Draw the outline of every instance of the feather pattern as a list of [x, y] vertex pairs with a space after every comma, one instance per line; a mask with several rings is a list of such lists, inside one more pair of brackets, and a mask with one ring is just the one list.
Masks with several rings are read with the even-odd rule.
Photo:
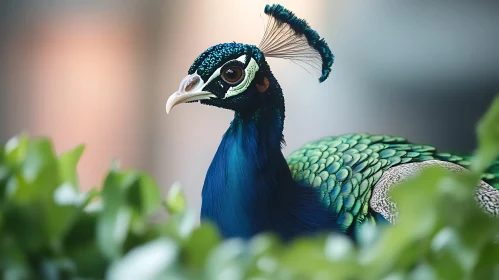
[[[408, 142], [405, 138], [386, 135], [374, 135], [359, 133], [323, 138], [306, 144], [289, 155], [287, 161], [294, 180], [301, 182], [319, 190], [321, 194], [321, 202], [338, 214], [338, 223], [342, 230], [353, 234], [360, 224], [369, 219], [376, 221], [382, 218], [369, 208], [372, 189], [387, 169], [404, 163], [434, 160], [440, 160], [457, 164], [465, 168], [469, 166], [469, 157], [460, 156], [447, 153], [438, 153], [434, 147], [426, 145], [419, 145]], [[483, 175], [483, 180], [496, 188], [499, 188], [497, 170], [499, 166], [499, 161]]]

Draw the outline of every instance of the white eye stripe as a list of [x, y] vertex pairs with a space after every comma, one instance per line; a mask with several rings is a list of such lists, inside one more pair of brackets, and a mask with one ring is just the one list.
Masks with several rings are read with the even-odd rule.
[[[245, 91], [249, 86], [254, 78], [256, 73], [259, 69], [257, 62], [251, 57], [249, 62], [245, 69], [244, 68], [245, 74], [244, 79], [237, 85], [228, 89], [224, 98], [225, 99], [229, 97], [237, 95]], [[238, 61], [244, 64], [246, 61], [246, 55], [243, 55], [234, 60], [230, 60], [223, 65], [215, 70], [213, 74], [209, 77], [205, 84], [206, 85], [208, 84], [216, 78], [220, 76], [221, 70], [225, 65], [234, 61]]]
[[231, 60], [225, 63], [220, 67], [215, 70], [214, 72], [205, 83], [205, 84], [209, 84], [211, 81], [219, 76], [220, 76], [221, 70], [225, 65], [232, 62], [236, 60], [237, 61], [241, 62], [244, 64], [246, 59], [246, 55], [243, 55], [234, 60]]
[[246, 55], [243, 55], [241, 56], [235, 60], [242, 62], [244, 64], [246, 61]]
[[225, 96], [224, 99], [233, 96], [237, 95], [245, 91], [249, 86], [253, 80], [257, 71], [259, 70], [259, 66], [253, 58], [251, 58], [250, 61], [244, 70], [245, 71], [245, 75], [243, 81], [234, 87], [230, 87]]
[[219, 68], [214, 71], [214, 72], [206, 82], [205, 85], [208, 84], [214, 79], [219, 76], [220, 76], [220, 72], [222, 67]]

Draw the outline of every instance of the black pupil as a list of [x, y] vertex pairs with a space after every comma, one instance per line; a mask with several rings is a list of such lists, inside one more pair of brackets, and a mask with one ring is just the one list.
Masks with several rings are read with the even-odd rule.
[[230, 68], [225, 71], [225, 75], [227, 79], [233, 81], [233, 80], [237, 80], [238, 76], [237, 71], [234, 69]]

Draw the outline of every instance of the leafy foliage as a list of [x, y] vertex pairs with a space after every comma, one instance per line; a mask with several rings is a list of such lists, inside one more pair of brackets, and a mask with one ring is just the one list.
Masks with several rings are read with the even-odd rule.
[[[499, 97], [478, 126], [478, 147], [471, 171], [464, 174], [455, 174], [439, 168], [428, 168], [418, 176], [401, 184], [392, 193], [401, 214], [396, 224], [384, 227], [363, 227], [358, 245], [343, 236], [335, 234], [299, 239], [285, 245], [272, 234], [262, 234], [248, 241], [236, 240], [222, 240], [216, 228], [208, 224], [195, 227], [197, 215], [188, 209], [180, 185], [174, 185], [164, 202], [155, 181], [146, 174], [136, 171], [122, 171], [112, 167], [104, 181], [101, 191], [94, 190], [84, 193], [79, 192], [76, 165], [83, 151], [82, 145], [60, 156], [55, 155], [51, 142], [46, 139], [31, 139], [24, 135], [12, 139], [0, 148], [0, 271], [3, 279], [270, 279], [499, 279], [499, 244], [496, 237], [499, 230], [498, 220], [486, 215], [477, 207], [473, 197], [473, 191], [482, 171], [499, 155]], [[152, 221], [153, 215], [165, 209], [170, 212], [169, 218], [157, 222]]]

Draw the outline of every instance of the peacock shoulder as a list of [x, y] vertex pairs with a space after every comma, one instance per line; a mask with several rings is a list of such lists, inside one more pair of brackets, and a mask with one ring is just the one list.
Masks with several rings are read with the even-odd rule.
[[373, 135], [365, 133], [358, 134], [348, 134], [323, 138], [307, 143], [289, 155], [287, 161], [294, 180], [320, 190], [322, 202], [339, 216], [338, 223], [346, 230], [355, 222], [362, 222], [369, 215], [369, 204], [372, 188], [381, 177], [384, 171], [399, 164], [436, 159], [437, 155], [434, 147], [425, 145], [418, 145], [410, 143], [405, 138], [386, 135]]

